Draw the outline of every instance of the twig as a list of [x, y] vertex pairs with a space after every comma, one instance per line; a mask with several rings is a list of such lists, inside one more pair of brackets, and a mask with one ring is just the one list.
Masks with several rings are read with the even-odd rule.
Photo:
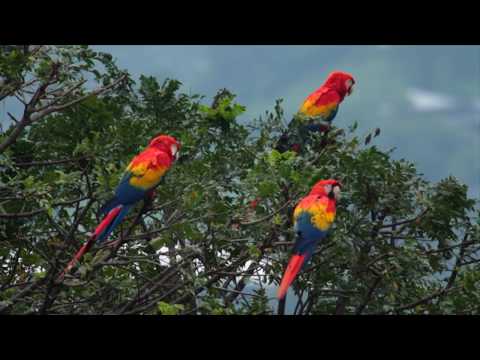
[[[396, 226], [407, 224], [415, 221], [419, 219], [425, 215], [429, 210], [429, 208], [426, 208], [423, 212], [414, 218], [394, 223], [382, 225], [383, 226], [379, 226], [379, 229], [395, 227]], [[401, 231], [397, 232], [400, 233], [401, 233]]]
[[[15, 213], [11, 213], [7, 214], [7, 213], [0, 214], [0, 218], [13, 219], [28, 217], [30, 217], [47, 211], [47, 209], [39, 209], [28, 212]], [[56, 203], [51, 206], [66, 206], [74, 204], [82, 201], [87, 199], [87, 197], [82, 197], [77, 199], [69, 201]]]
[[459, 289], [462, 287], [460, 286], [457, 287], [445, 288], [438, 291], [428, 296], [406, 305], [395, 308], [378, 314], [379, 315], [383, 315], [388, 314], [393, 312], [397, 313], [402, 311], [407, 310], [414, 308], [419, 305], [426, 303], [448, 292], [454, 291]]
[[254, 221], [245, 223], [240, 223], [240, 225], [244, 226], [255, 225], [259, 223], [263, 222], [269, 219], [277, 214], [293, 202], [293, 199], [292, 199], [288, 201], [278, 209], [272, 213], [264, 217]]
[[41, 166], [46, 166], [63, 164], [68, 163], [76, 162], [87, 159], [91, 159], [90, 158], [89, 156], [82, 156], [82, 157], [67, 159], [58, 160], [42, 161], [36, 161], [19, 163], [15, 163], [15, 166], [20, 167]]
[[381, 282], [382, 278], [383, 277], [380, 276], [376, 277], [373, 283], [370, 287], [368, 292], [364, 300], [358, 307], [356, 311], [356, 315], [360, 315], [363, 311], [368, 303], [371, 299], [373, 295], [375, 290]]

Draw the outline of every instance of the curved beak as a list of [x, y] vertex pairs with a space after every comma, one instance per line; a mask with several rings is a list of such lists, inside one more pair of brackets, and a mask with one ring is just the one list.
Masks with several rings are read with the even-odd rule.
[[178, 146], [174, 144], [174, 145], [171, 146], [171, 152], [173, 157], [175, 161], [178, 160], [179, 156], [179, 151]]
[[341, 193], [340, 186], [336, 185], [333, 188], [332, 192], [333, 192], [335, 200], [338, 201], [341, 199]]
[[352, 84], [349, 88], [347, 94], [349, 96], [351, 95], [354, 89], [354, 84]]

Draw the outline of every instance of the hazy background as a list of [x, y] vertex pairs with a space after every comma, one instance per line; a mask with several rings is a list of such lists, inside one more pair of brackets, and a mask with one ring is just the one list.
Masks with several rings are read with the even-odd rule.
[[419, 170], [429, 179], [436, 181], [452, 173], [469, 186], [471, 196], [480, 197], [480, 46], [384, 46], [94, 46], [94, 48], [111, 53], [117, 60], [119, 66], [128, 69], [135, 79], [141, 74], [152, 75], [162, 80], [166, 77], [174, 78], [183, 82], [183, 92], [206, 95], [209, 103], [218, 89], [225, 87], [237, 94], [237, 101], [248, 107], [244, 119], [256, 117], [265, 111], [272, 109], [276, 99], [282, 98], [287, 120], [296, 111], [304, 98], [321, 84], [329, 72], [335, 69], [351, 72], [358, 81], [353, 95], [344, 101], [335, 120], [336, 126], [345, 127], [358, 120], [360, 133], [366, 133], [376, 127], [380, 127], [383, 133], [375, 142], [383, 148], [396, 147], [396, 158], [404, 157], [415, 162]]

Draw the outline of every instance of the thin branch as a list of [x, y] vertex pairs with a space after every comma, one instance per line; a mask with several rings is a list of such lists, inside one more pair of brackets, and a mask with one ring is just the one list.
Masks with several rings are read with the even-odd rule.
[[447, 290], [451, 288], [452, 288], [458, 274], [458, 270], [459, 270], [458, 264], [462, 263], [463, 259], [464, 259], [466, 246], [465, 244], [467, 241], [469, 233], [467, 232], [462, 240], [459, 257], [457, 258], [451, 274], [445, 289]]
[[377, 277], [376, 277], [373, 283], [370, 287], [366, 296], [364, 300], [358, 307], [356, 311], [356, 315], [360, 315], [363, 311], [372, 297], [374, 293], [374, 292], [380, 283], [383, 277], [379, 276]]
[[125, 74], [121, 76], [117, 80], [106, 86], [103, 86], [96, 89], [81, 97], [64, 104], [59, 105], [50, 107], [41, 111], [35, 113], [31, 118], [32, 123], [42, 118], [51, 113], [55, 112], [59, 112], [68, 108], [83, 101], [92, 96], [96, 96], [104, 93], [117, 85], [125, 79], [127, 75]]
[[41, 279], [36, 280], [38, 281], [33, 282], [25, 288], [10, 298], [5, 305], [1, 306], [0, 307], [0, 314], [4, 313], [12, 306], [17, 302], [23, 297], [27, 295], [38, 286], [46, 280], [43, 278]]
[[10, 112], [7, 112], [7, 114], [10, 118], [11, 120], [17, 124], [19, 123], [19, 120], [14, 117]]
[[463, 247], [474, 244], [478, 241], [472, 240], [470, 241], [462, 242], [462, 243], [447, 247], [443, 247], [439, 249], [422, 252], [423, 255], [428, 255], [436, 253], [440, 253], [459, 247]]
[[[50, 83], [51, 79], [55, 76], [57, 68], [53, 67], [49, 80], [41, 85], [34, 94], [28, 104], [25, 103], [25, 110], [22, 118], [14, 129], [10, 134], [0, 145], [0, 153], [13, 144], [23, 131], [25, 127], [52, 113], [61, 111], [83, 101], [92, 96], [96, 96], [106, 92], [127, 78], [127, 74], [120, 76], [117, 80], [106, 86], [103, 86], [96, 89], [83, 96], [64, 104], [55, 106], [51, 106], [41, 111], [36, 111], [33, 109], [45, 92], [47, 87]], [[19, 100], [23, 102], [20, 98]]]
[[225, 292], [232, 293], [238, 296], [238, 295], [249, 296], [253, 297], [264, 298], [263, 296], [255, 294], [247, 293], [237, 290], [231, 289], [227, 289], [220, 287], [212, 286], [211, 288]]
[[[14, 213], [0, 213], [0, 218], [12, 219], [16, 219], [21, 218], [34, 216], [47, 211], [47, 209], [39, 209], [28, 212]], [[88, 199], [87, 197], [82, 197], [77, 199], [69, 201], [62, 202], [56, 203], [52, 205], [53, 207], [60, 206], [66, 206], [74, 204], [82, 201]]]
[[245, 223], [240, 223], [240, 225], [244, 226], [255, 225], [270, 219], [270, 218], [274, 216], [284, 209], [293, 202], [293, 199], [288, 201], [278, 209], [270, 214], [264, 217], [254, 221]]
[[420, 299], [416, 301], [403, 306], [398, 307], [378, 314], [379, 315], [383, 315], [391, 313], [398, 313], [402, 311], [407, 310], [414, 308], [419, 305], [421, 305], [427, 303], [436, 298], [448, 292], [454, 291], [460, 289], [461, 287], [459, 286], [457, 287], [445, 288], [438, 291], [430, 295]]
[[[41, 112], [57, 103], [66, 97], [74, 91], [79, 88], [88, 81], [84, 79], [85, 80], [82, 80], [77, 83], [60, 95], [55, 97], [56, 98], [47, 104], [39, 108], [35, 109], [35, 112]], [[85, 98], [78, 100], [81, 101], [86, 98], [84, 97]], [[87, 97], [92, 95], [91, 93], [90, 95], [86, 95]]]
[[[429, 210], [429, 208], [426, 208], [423, 212], [414, 218], [394, 223], [388, 224], [383, 225], [378, 228], [382, 229], [385, 228], [389, 228], [393, 227], [410, 223], [416, 221], [425, 215]], [[400, 233], [401, 233], [401, 231], [397, 232]]]
[[88, 156], [82, 156], [82, 157], [67, 159], [58, 160], [42, 161], [36, 161], [19, 163], [15, 163], [15, 166], [20, 167], [42, 166], [46, 166], [63, 164], [81, 161], [81, 160], [90, 159], [90, 157]]

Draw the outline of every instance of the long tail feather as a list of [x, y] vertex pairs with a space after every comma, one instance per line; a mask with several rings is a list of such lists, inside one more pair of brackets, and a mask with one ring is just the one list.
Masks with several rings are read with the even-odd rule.
[[131, 207], [131, 205], [124, 205], [115, 209], [120, 208], [121, 210], [116, 215], [112, 222], [104, 229], [98, 232], [97, 239], [98, 242], [101, 243], [106, 240], [115, 228], [122, 222], [124, 217], [126, 216], [129, 211]]
[[100, 234], [110, 225], [113, 220], [117, 218], [117, 216], [122, 208], [123, 207], [119, 206], [110, 211], [108, 214], [97, 227], [92, 235], [82, 247], [78, 251], [74, 256], [60, 275], [57, 281], [61, 282], [66, 274], [74, 267], [86, 252], [90, 249], [97, 239]]
[[289, 262], [286, 270], [281, 282], [277, 295], [278, 299], [283, 299], [285, 296], [291, 284], [302, 267], [305, 260], [305, 255], [293, 255]]

